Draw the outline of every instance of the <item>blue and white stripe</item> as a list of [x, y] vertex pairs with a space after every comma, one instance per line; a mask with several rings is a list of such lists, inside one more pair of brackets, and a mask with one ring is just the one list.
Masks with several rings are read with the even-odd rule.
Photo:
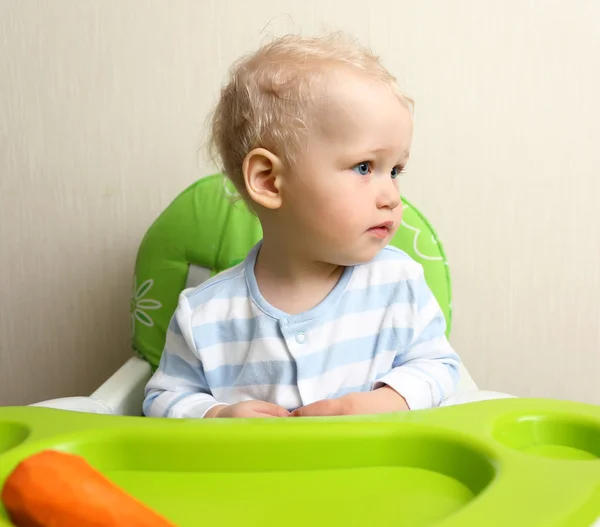
[[159, 368], [147, 385], [143, 411], [146, 415], [168, 417], [202, 417], [212, 406], [256, 399], [276, 403], [290, 410], [324, 398], [338, 397], [354, 391], [367, 391], [386, 383], [404, 396], [412, 410], [437, 406], [452, 393], [458, 381], [459, 359], [445, 337], [445, 319], [435, 298], [426, 284], [421, 266], [400, 250], [388, 246], [370, 263], [346, 268], [339, 282], [323, 302], [309, 311], [296, 315], [289, 315], [268, 304], [260, 293], [253, 272], [259, 245], [257, 245], [243, 263], [214, 277], [198, 287], [183, 292], [169, 328]]

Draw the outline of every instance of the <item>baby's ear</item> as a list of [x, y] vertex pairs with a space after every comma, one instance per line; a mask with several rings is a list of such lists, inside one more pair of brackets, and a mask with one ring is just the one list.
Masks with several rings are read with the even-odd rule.
[[245, 158], [242, 167], [245, 186], [249, 196], [255, 202], [263, 207], [270, 209], [278, 209], [281, 205], [280, 185], [281, 181], [283, 164], [277, 155], [263, 148], [257, 148], [249, 152]]

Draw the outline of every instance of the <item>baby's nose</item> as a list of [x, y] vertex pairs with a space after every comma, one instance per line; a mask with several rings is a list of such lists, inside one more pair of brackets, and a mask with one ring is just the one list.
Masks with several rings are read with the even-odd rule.
[[379, 195], [377, 204], [379, 208], [386, 208], [395, 209], [400, 205], [401, 201], [400, 194], [399, 190], [394, 182], [390, 180], [381, 191]]

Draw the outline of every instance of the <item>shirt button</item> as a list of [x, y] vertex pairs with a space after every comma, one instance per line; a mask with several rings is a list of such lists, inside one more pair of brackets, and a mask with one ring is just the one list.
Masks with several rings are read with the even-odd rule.
[[304, 344], [307, 340], [307, 334], [304, 332], [298, 332], [295, 337], [296, 342], [299, 344]]

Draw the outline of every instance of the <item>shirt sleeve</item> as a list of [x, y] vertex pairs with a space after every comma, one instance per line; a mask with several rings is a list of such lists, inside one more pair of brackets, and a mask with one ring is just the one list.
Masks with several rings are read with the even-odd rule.
[[151, 417], [192, 418], [202, 418], [213, 407], [220, 403], [212, 396], [194, 341], [191, 329], [191, 310], [185, 296], [180, 296], [179, 304], [171, 321], [167, 332], [165, 345], [158, 368], [146, 386], [143, 407], [144, 415]]
[[403, 396], [411, 410], [424, 409], [438, 406], [453, 393], [458, 383], [460, 359], [446, 338], [446, 320], [435, 297], [427, 285], [421, 268], [420, 277], [410, 282], [411, 294], [415, 307], [415, 313], [413, 323], [414, 332], [409, 344], [404, 350], [399, 350], [392, 364], [392, 369], [375, 383], [374, 390], [386, 384]]

